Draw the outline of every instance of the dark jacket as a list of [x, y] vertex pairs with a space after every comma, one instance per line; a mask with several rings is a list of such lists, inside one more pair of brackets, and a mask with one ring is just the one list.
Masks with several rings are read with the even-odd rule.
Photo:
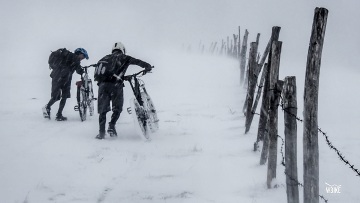
[[62, 78], [63, 79], [68, 80], [72, 78], [72, 74], [76, 71], [78, 74], [82, 74], [83, 72], [83, 71], [80, 64], [80, 60], [77, 55], [71, 52], [69, 52], [65, 58], [64, 62], [57, 68], [52, 70], [50, 77], [54, 79], [58, 79]]
[[[115, 52], [107, 56], [112, 57], [114, 57], [115, 63], [116, 64], [114, 69], [115, 74], [121, 77], [124, 76], [126, 71], [130, 64], [131, 65], [137, 65], [143, 68], [147, 69], [151, 69], [151, 65], [148, 63], [138, 59], [132, 57], [121, 53], [122, 52]], [[108, 79], [103, 81], [104, 82], [114, 82], [114, 83], [118, 81], [116, 77], [112, 77]]]

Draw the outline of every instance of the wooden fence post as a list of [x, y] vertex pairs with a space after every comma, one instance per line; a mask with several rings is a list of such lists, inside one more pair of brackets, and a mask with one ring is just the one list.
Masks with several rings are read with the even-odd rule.
[[[264, 69], [267, 69], [267, 71], [263, 71], [260, 82], [264, 79], [264, 85], [260, 83], [259, 89], [261, 89], [260, 87], [264, 86], [260, 115], [258, 127], [257, 139], [255, 143], [254, 144], [254, 151], [256, 151], [258, 147], [258, 142], [264, 139], [265, 134], [267, 128], [266, 128], [268, 120], [268, 114], [269, 102], [268, 98], [269, 84], [269, 72], [271, 61], [271, 48], [272, 42], [278, 40], [281, 27], [274, 26], [272, 29], [272, 34], [260, 62], [258, 71], [260, 72], [263, 65], [267, 57], [268, 59], [268, 67], [265, 66]], [[260, 163], [261, 165], [265, 163], [266, 161], [267, 155], [267, 145], [264, 145], [268, 143], [268, 142], [264, 143], [263, 142], [263, 147], [265, 147], [266, 149], [262, 151], [262, 153]], [[261, 96], [257, 95], [257, 98]], [[255, 109], [256, 111], [256, 106]]]
[[324, 8], [316, 8], [313, 21], [312, 32], [310, 40], [307, 60], [305, 81], [304, 100], [304, 110], [303, 141], [304, 177], [304, 202], [311, 203], [319, 203], [319, 160], [318, 137], [318, 100], [319, 80], [321, 61], [322, 50], [325, 34], [328, 10]]
[[261, 71], [262, 67], [264, 64], [266, 59], [269, 54], [270, 50], [271, 52], [270, 48], [272, 44], [273, 41], [278, 41], [279, 39], [279, 35], [281, 28], [282, 27], [274, 26], [272, 29], [272, 34], [266, 47], [259, 64], [258, 75]]
[[[252, 107], [252, 112], [256, 112], [257, 106], [260, 98], [263, 85], [265, 80], [265, 76], [267, 73], [268, 69], [266, 68], [264, 68], [262, 76], [260, 79], [259, 84], [258, 90], [256, 96], [255, 101]], [[253, 119], [253, 115], [255, 114], [252, 114], [252, 116], [251, 120]], [[269, 64], [265, 64], [266, 67]]]
[[249, 64], [248, 85], [246, 104], [246, 114], [245, 131], [246, 134], [249, 131], [251, 123], [250, 119], [253, 113], [251, 110], [254, 99], [254, 95], [256, 87], [257, 79], [257, 75], [255, 75], [255, 72], [257, 68], [256, 58], [257, 52], [257, 44], [256, 42], [252, 42], [250, 46], [249, 60]]
[[269, 111], [269, 152], [268, 165], [267, 180], [267, 184], [268, 188], [271, 188], [271, 184], [272, 180], [276, 177], [277, 159], [277, 147], [278, 125], [278, 106], [283, 85], [283, 81], [278, 80], [279, 76], [280, 57], [281, 53], [282, 42], [278, 41], [274, 41], [272, 45], [271, 65], [270, 72], [270, 77], [269, 86], [271, 91], [269, 93], [270, 106]]
[[297, 119], [296, 121], [297, 113], [297, 107], [296, 84], [296, 80], [295, 76], [285, 77], [285, 82], [283, 90], [283, 100], [285, 131], [284, 130], [285, 136], [285, 169], [286, 179], [287, 203], [299, 203], [298, 177], [297, 168]]
[[246, 28], [245, 33], [243, 39], [241, 50], [240, 65], [240, 84], [242, 85], [244, 82], [245, 74], [246, 60], [247, 44], [248, 37], [249, 33]]
[[237, 42], [238, 36], [234, 34], [233, 33], [234, 42], [233, 53], [233, 57], [236, 58], [237, 58], [237, 53], [238, 55], [237, 50], [238, 49], [237, 46], [238, 43]]
[[238, 44], [238, 56], [237, 57], [241, 63], [240, 59], [241, 53], [241, 37], [240, 26], [238, 26], [238, 39], [239, 37]]
[[256, 42], [257, 46], [259, 46], [260, 34], [261, 33], [257, 33]]

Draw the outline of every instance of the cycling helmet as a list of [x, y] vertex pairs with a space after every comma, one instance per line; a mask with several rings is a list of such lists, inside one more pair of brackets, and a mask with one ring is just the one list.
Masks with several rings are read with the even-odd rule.
[[86, 59], [90, 59], [89, 58], [87, 51], [83, 48], [77, 48], [76, 50], [75, 48], [75, 52], [74, 50], [75, 54], [83, 54]]
[[114, 52], [114, 50], [118, 50], [122, 51], [123, 54], [126, 54], [126, 50], [124, 45], [120, 42], [116, 42], [113, 46], [112, 48], [112, 52]]

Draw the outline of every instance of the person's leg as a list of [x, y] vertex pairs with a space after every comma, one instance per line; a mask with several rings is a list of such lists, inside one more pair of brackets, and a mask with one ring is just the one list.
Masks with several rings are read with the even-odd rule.
[[100, 114], [99, 115], [99, 132], [105, 134], [106, 119], [106, 115], [107, 113], [105, 112]]
[[105, 133], [106, 117], [106, 112], [104, 113], [99, 114], [99, 133], [96, 137], [96, 139], [104, 139], [105, 137]]
[[59, 104], [59, 108], [57, 114], [58, 115], [62, 115], [62, 112], [65, 106], [67, 98], [66, 97], [62, 97]]
[[124, 102], [123, 95], [123, 87], [120, 87], [116, 86], [113, 88], [112, 101], [112, 111], [113, 111], [110, 122], [109, 123], [108, 133], [113, 136], [117, 136], [116, 128], [115, 127], [116, 123], [119, 118], [122, 111], [123, 105], [123, 100]]
[[69, 80], [65, 82], [61, 88], [61, 101], [60, 99], [59, 107], [58, 111], [56, 115], [56, 120], [60, 121], [64, 121], [68, 119], [67, 118], [63, 116], [62, 111], [63, 113], [64, 106], [65, 108], [67, 98], [70, 98], [71, 96], [70, 92], [71, 88], [71, 80]]
[[57, 100], [58, 102], [58, 99], [53, 97], [51, 97], [51, 98], [47, 104], [46, 105], [47, 108], [50, 109], [51, 109], [51, 107]]
[[51, 93], [51, 97], [49, 101], [43, 108], [43, 113], [44, 117], [50, 119], [51, 106], [57, 101], [60, 99], [61, 93], [61, 80], [60, 82], [57, 78], [53, 78], [52, 80]]
[[106, 116], [106, 114], [110, 109], [110, 96], [107, 90], [107, 88], [108, 88], [106, 83], [101, 83], [99, 84], [98, 95], [98, 104], [99, 122], [99, 134], [95, 137], [98, 139], [104, 139], [105, 135]]

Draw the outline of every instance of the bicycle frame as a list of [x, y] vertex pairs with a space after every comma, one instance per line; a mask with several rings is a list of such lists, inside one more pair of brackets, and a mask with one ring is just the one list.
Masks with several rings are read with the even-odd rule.
[[78, 105], [74, 107], [74, 110], [79, 112], [81, 120], [82, 121], [86, 120], [86, 114], [88, 107], [89, 109], [90, 116], [92, 116], [94, 112], [94, 107], [93, 100], [97, 100], [94, 97], [91, 78], [89, 78], [88, 71], [87, 69], [92, 66], [95, 66], [95, 64], [92, 65], [83, 67], [84, 71], [84, 73], [81, 77], [81, 81], [77, 81], [76, 83], [77, 87], [77, 97]]
[[135, 99], [132, 99], [130, 103], [132, 107], [128, 108], [128, 114], [134, 114], [134, 119], [140, 124], [140, 128], [142, 132], [142, 137], [148, 140], [150, 139], [148, 131], [150, 130], [154, 133], [158, 128], [158, 121], [155, 108], [152, 101], [145, 88], [145, 83], [136, 76], [142, 73], [143, 75], [147, 72], [141, 71], [135, 74], [126, 76], [125, 75], [124, 80], [128, 81], [131, 87], [135, 97]]
[[[141, 90], [143, 90], [144, 91], [144, 85], [143, 81], [137, 78], [138, 75], [143, 74], [144, 76], [145, 70], [144, 70], [135, 74], [126, 76], [123, 78], [125, 78], [124, 80], [128, 81], [130, 85], [135, 97], [141, 106], [143, 106], [144, 103], [141, 97]], [[134, 82], [131, 81], [134, 80]], [[140, 84], [141, 83], [143, 84]], [[146, 89], [145, 91], [146, 92]]]
[[89, 95], [89, 84], [91, 83], [91, 79], [89, 77], [87, 69], [90, 67], [88, 65], [87, 67], [83, 67], [84, 69], [84, 75], [85, 76], [81, 75], [81, 81], [77, 81], [76, 84], [79, 87], [83, 86], [84, 90], [85, 88], [86, 97], [90, 96]]

